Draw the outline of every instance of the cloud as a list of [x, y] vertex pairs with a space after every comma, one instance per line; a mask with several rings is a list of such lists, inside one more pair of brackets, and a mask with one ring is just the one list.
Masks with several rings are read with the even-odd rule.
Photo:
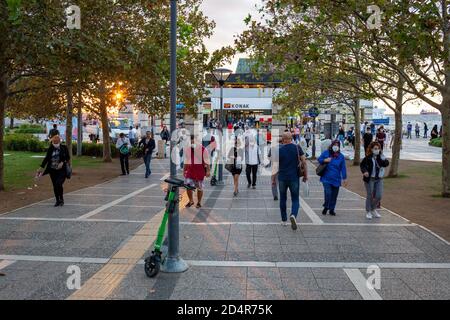
[[[207, 47], [211, 52], [225, 46], [234, 44], [235, 36], [243, 32], [247, 28], [243, 20], [248, 16], [249, 12], [253, 16], [259, 16], [255, 6], [255, 5], [260, 4], [262, 0], [204, 0], [204, 1], [201, 7], [205, 15], [216, 22], [216, 26], [213, 36], [205, 41]], [[235, 70], [238, 58], [246, 54], [235, 57], [231, 65], [224, 66]]]

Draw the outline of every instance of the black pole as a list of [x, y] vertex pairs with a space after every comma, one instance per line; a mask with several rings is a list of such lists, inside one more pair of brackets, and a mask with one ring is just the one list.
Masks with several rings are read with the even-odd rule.
[[[170, 63], [171, 67], [170, 72], [170, 126], [171, 138], [174, 134], [176, 129], [176, 115], [177, 93], [177, 57], [176, 53], [177, 47], [177, 0], [171, 0], [170, 14], [171, 18], [170, 25]], [[168, 226], [168, 255], [161, 271], [173, 273], [186, 271], [188, 268], [187, 264], [179, 257], [179, 206], [178, 202], [172, 215], [169, 215]], [[176, 165], [172, 156], [172, 152], [175, 147], [175, 143], [173, 139], [171, 139], [170, 146], [170, 177], [175, 178], [177, 174]], [[178, 191], [175, 196], [175, 200], [179, 198]]]
[[223, 110], [223, 89], [224, 83], [223, 81], [219, 81], [220, 87], [220, 121], [221, 125], [220, 142], [220, 151], [218, 160], [219, 162], [218, 173], [219, 177], [218, 180], [219, 182], [223, 182], [223, 158], [224, 138], [223, 140], [224, 132], [225, 122]]
[[313, 136], [312, 153], [312, 159], [316, 159], [316, 117], [314, 117], [313, 120]]

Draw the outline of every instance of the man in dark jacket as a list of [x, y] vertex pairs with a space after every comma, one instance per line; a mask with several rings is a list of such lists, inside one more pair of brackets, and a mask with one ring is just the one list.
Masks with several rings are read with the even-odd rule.
[[57, 128], [57, 124], [53, 124], [53, 128], [51, 129], [49, 133], [48, 138], [51, 139], [55, 136], [59, 136], [60, 133], [59, 132]]
[[146, 133], [146, 137], [142, 138], [138, 145], [138, 148], [142, 146], [143, 150], [143, 156], [144, 162], [146, 169], [145, 178], [148, 178], [151, 174], [151, 170], [150, 165], [152, 154], [156, 146], [155, 141], [151, 132], [152, 131], [147, 131]]
[[61, 144], [61, 138], [57, 135], [52, 138], [52, 143], [48, 149], [45, 157], [38, 171], [39, 175], [44, 175], [49, 174], [53, 185], [54, 193], [56, 200], [55, 207], [64, 205], [63, 190], [63, 185], [67, 177], [68, 167], [66, 166], [70, 165], [70, 157], [67, 146]]

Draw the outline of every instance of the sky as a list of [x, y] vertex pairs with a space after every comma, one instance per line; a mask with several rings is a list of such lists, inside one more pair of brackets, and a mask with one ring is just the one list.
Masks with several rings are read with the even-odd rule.
[[[243, 20], [247, 17], [249, 13], [253, 16], [258, 16], [255, 5], [260, 3], [260, 0], [203, 0], [202, 9], [205, 15], [216, 22], [216, 27], [214, 31], [214, 35], [206, 41], [207, 48], [211, 52], [225, 46], [234, 44], [235, 36], [243, 32], [247, 28]], [[239, 57], [246, 57], [245, 54], [235, 56], [231, 64], [226, 64], [222, 66], [235, 71]]]
[[[262, 0], [204, 0], [201, 8], [208, 17], [216, 22], [216, 27], [211, 38], [206, 40], [206, 45], [210, 53], [225, 46], [234, 45], [235, 36], [243, 32], [247, 28], [243, 20], [250, 14], [254, 17], [260, 16], [259, 15], [254, 5], [260, 4]], [[404, 113], [418, 113], [423, 109], [429, 110], [434, 109], [425, 103], [407, 103], [404, 109]], [[241, 54], [234, 57], [231, 64], [226, 64], [222, 67], [228, 68], [234, 71], [236, 70], [237, 63], [240, 57], [246, 57], [246, 54]], [[381, 107], [385, 107], [388, 114], [393, 112], [380, 101], [374, 101], [375, 105]]]

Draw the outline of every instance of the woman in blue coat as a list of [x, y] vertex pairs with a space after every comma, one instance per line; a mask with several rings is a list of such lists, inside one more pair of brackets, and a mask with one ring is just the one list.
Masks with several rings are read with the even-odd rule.
[[337, 140], [332, 142], [328, 150], [324, 151], [321, 155], [318, 160], [320, 164], [327, 164], [326, 168], [323, 175], [320, 180], [323, 183], [325, 200], [324, 202], [322, 214], [326, 215], [329, 210], [331, 216], [336, 216], [335, 209], [341, 183], [345, 186], [347, 185], [347, 175], [345, 159], [343, 155], [340, 151], [340, 142]]

